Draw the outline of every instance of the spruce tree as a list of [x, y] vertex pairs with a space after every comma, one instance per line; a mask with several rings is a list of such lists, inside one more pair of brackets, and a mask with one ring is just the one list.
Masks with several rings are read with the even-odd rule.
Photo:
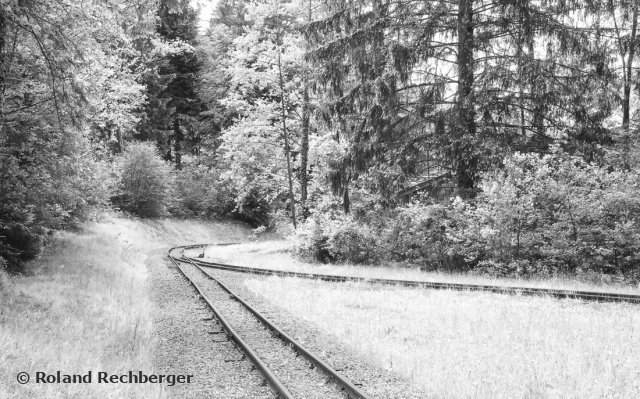
[[338, 127], [338, 136], [349, 144], [349, 151], [343, 165], [336, 165], [335, 186], [344, 186], [364, 173], [368, 174], [371, 187], [388, 199], [407, 183], [407, 178], [426, 161], [436, 170], [450, 176], [462, 196], [474, 195], [481, 172], [498, 165], [505, 153], [512, 151], [544, 151], [554, 139], [563, 138], [575, 151], [588, 151], [585, 146], [605, 143], [610, 136], [605, 121], [612, 111], [612, 65], [608, 62], [607, 43], [601, 39], [595, 20], [605, 11], [600, 2], [564, 1], [461, 0], [456, 2], [433, 0], [423, 2], [375, 0], [357, 0], [348, 2], [330, 2], [331, 16], [309, 25], [308, 34], [316, 46], [309, 55], [322, 69], [327, 119]]
[[195, 49], [197, 34], [197, 12], [187, 0], [163, 0], [159, 2], [157, 30], [158, 34], [169, 43], [181, 43], [181, 50], [170, 52], [157, 62], [156, 73], [150, 74], [146, 82], [148, 99], [145, 119], [139, 126], [137, 138], [144, 140], [153, 140], [157, 142], [166, 159], [175, 162], [176, 168], [180, 168], [182, 163], [182, 154], [186, 151], [196, 152], [202, 139], [199, 127], [200, 113], [206, 109], [196, 90], [197, 75], [200, 68], [200, 63]]

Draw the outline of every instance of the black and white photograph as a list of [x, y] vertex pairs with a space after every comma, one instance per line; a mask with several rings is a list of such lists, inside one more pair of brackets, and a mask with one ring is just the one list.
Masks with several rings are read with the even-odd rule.
[[640, 399], [640, 0], [0, 0], [0, 399]]

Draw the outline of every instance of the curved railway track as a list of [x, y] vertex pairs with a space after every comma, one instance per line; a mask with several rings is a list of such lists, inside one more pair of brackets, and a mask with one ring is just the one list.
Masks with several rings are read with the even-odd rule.
[[[246, 355], [273, 390], [278, 399], [303, 399], [307, 396], [293, 394], [294, 389], [282, 382], [278, 375], [287, 374], [287, 370], [273, 370], [260, 356], [252, 346], [251, 339], [243, 338], [243, 334], [239, 332], [244, 326], [235, 326], [229, 321], [230, 317], [219, 310], [220, 301], [213, 301], [205, 294], [205, 288], [197, 284], [179, 264], [184, 263], [192, 266], [196, 269], [208, 280], [212, 281], [224, 294], [225, 300], [237, 302], [236, 312], [245, 312], [244, 318], [251, 317], [258, 321], [271, 334], [266, 336], [263, 333], [263, 340], [279, 340], [281, 345], [270, 345], [271, 348], [281, 348], [286, 352], [290, 347], [295, 352], [294, 357], [302, 356], [312, 365], [305, 373], [318, 373], [323, 375], [317, 378], [333, 384], [335, 393], [328, 397], [338, 397], [350, 399], [371, 399], [369, 395], [355, 385], [279, 328], [230, 289], [222, 282], [203, 270], [200, 265], [182, 254], [178, 256], [173, 255], [174, 251], [201, 247], [200, 245], [184, 246], [170, 249], [168, 256], [174, 264], [182, 276], [186, 278], [213, 313], [224, 331], [228, 339], [236, 343], [242, 353]], [[282, 363], [294, 366], [301, 363], [288, 360]], [[286, 358], [292, 354], [282, 354]]]
[[[506, 286], [483, 285], [479, 284], [449, 283], [413, 280], [370, 278], [297, 272], [232, 265], [216, 262], [204, 261], [197, 258], [184, 256], [191, 262], [199, 266], [244, 273], [311, 279], [334, 282], [357, 282], [386, 285], [392, 285], [408, 287], [416, 287], [432, 289], [445, 289], [461, 291], [479, 291], [503, 294], [537, 296], [547, 296], [562, 299], [578, 299], [587, 301], [608, 302], [624, 302], [640, 304], [640, 295], [575, 290]], [[234, 245], [239, 243], [224, 243], [222, 244], [202, 244], [179, 247], [183, 250], [202, 248], [206, 246]]]

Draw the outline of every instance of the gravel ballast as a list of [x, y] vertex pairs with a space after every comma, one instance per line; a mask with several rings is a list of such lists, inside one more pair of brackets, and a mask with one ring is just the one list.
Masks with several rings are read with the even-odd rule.
[[204, 320], [212, 318], [212, 314], [193, 288], [166, 257], [166, 249], [149, 254], [152, 262], [148, 264], [151, 287], [151, 297], [155, 310], [153, 317], [154, 337], [157, 343], [153, 355], [153, 361], [156, 368], [156, 374], [173, 374], [194, 375], [190, 384], [177, 384], [172, 387], [166, 387], [169, 398], [258, 399], [272, 399], [274, 395], [257, 371], [253, 370], [251, 362], [245, 359], [233, 343], [223, 339], [223, 335], [209, 333], [222, 330], [215, 320]]
[[340, 387], [332, 382], [328, 375], [312, 366], [310, 362], [302, 356], [298, 356], [295, 351], [284, 342], [274, 335], [242, 305], [236, 301], [214, 281], [206, 277], [194, 266], [182, 263], [181, 267], [190, 278], [202, 289], [204, 294], [212, 301], [215, 307], [248, 345], [264, 362], [295, 398], [310, 399], [343, 399], [347, 397]]
[[428, 397], [425, 393], [417, 389], [410, 382], [388, 372], [373, 366], [329, 335], [322, 332], [309, 323], [284, 310], [273, 305], [262, 297], [247, 289], [244, 283], [248, 279], [267, 279], [267, 277], [203, 268], [206, 273], [219, 280], [280, 328], [347, 378], [374, 398], [385, 399], [424, 399]]

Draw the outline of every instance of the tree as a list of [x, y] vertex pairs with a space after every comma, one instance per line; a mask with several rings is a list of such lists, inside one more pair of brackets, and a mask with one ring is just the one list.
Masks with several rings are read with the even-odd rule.
[[[296, 191], [294, 187], [294, 166], [299, 153], [296, 149], [301, 122], [300, 115], [303, 103], [304, 83], [300, 76], [303, 70], [304, 37], [297, 31], [297, 18], [301, 13], [300, 4], [281, 4], [277, 1], [269, 2], [257, 2], [246, 6], [247, 19], [252, 24], [245, 27], [244, 33], [235, 39], [231, 48], [228, 66], [228, 93], [223, 102], [228, 112], [239, 115], [234, 124], [222, 132], [221, 157], [234, 172], [225, 174], [229, 178], [248, 178], [247, 173], [234, 165], [244, 162], [248, 154], [252, 154], [250, 159], [264, 164], [245, 165], [256, 172], [249, 180], [245, 180], [240, 191], [246, 194], [259, 192], [261, 197], [276, 200], [286, 193], [292, 222], [296, 225]], [[274, 176], [281, 173], [284, 178], [284, 186], [278, 186], [282, 178]], [[279, 149], [282, 155], [272, 154]], [[307, 138], [309, 125], [307, 118]], [[238, 196], [240, 204], [243, 196]], [[255, 147], [255, 152], [248, 149]]]
[[[303, 82], [302, 105], [300, 140], [300, 165], [299, 169], [301, 214], [303, 218], [307, 218], [309, 211], [308, 206], [309, 176], [308, 172], [309, 164], [309, 145], [310, 123], [312, 108], [310, 97], [310, 90], [312, 75], [312, 67], [308, 61], [303, 67]], [[309, 24], [313, 21], [313, 12], [314, 6], [312, 0], [307, 0], [304, 6], [306, 9], [306, 23]], [[310, 45], [308, 38], [305, 39], [305, 51], [309, 53]]]
[[144, 11], [134, 17], [128, 13], [139, 5], [135, 3], [87, 1], [82, 4], [70, 1], [43, 2], [26, 0], [3, 2], [0, 8], [2, 39], [0, 43], [0, 109], [0, 173], [2, 184], [0, 215], [0, 256], [6, 257], [12, 266], [37, 254], [44, 239], [51, 231], [76, 225], [83, 220], [91, 208], [103, 205], [108, 198], [109, 180], [102, 155], [105, 146], [100, 145], [98, 130], [111, 124], [121, 126], [137, 119], [137, 110], [144, 100], [141, 86], [136, 84], [137, 75], [132, 67], [136, 52], [129, 44], [132, 30], [144, 31]]
[[634, 61], [637, 42], [638, 14], [638, 4], [636, 1], [626, 2], [621, 2], [615, 5], [613, 1], [609, 1], [607, 5], [607, 10], [612, 23], [620, 61], [622, 65], [622, 85], [623, 89], [622, 104], [622, 124], [623, 130], [628, 131], [630, 122], [630, 105], [631, 87], [634, 80], [633, 76], [634, 68]]
[[584, 27], [585, 23], [603, 13], [602, 3], [550, 2], [544, 6], [536, 2], [462, 0], [457, 2], [435, 0], [418, 3], [406, 1], [363, 0], [351, 2], [331, 2], [329, 16], [310, 25], [308, 33], [316, 45], [310, 55], [322, 69], [322, 82], [326, 89], [327, 118], [339, 127], [339, 139], [348, 141], [350, 148], [344, 163], [336, 168], [337, 180], [345, 187], [364, 173], [368, 174], [369, 185], [388, 201], [427, 158], [440, 170], [452, 176], [460, 194], [472, 196], [476, 191], [480, 172], [499, 165], [503, 153], [516, 149], [541, 152], [555, 139], [562, 138], [579, 150], [584, 143], [603, 143], [611, 137], [605, 126], [613, 102], [612, 71], [607, 59], [606, 43], [598, 38], [598, 27]]
[[173, 183], [173, 178], [170, 167], [163, 161], [153, 143], [131, 143], [120, 158], [118, 166], [120, 176], [118, 198], [114, 201], [123, 209], [143, 217], [158, 217], [166, 214], [166, 209], [173, 197], [172, 189]]
[[250, 23], [245, 19], [246, 11], [245, 0], [221, 0], [218, 1], [210, 22], [210, 29], [214, 29], [218, 26], [223, 25], [229, 29], [231, 36], [238, 36], [242, 34], [245, 28]]
[[229, 127], [238, 116], [233, 110], [226, 107], [223, 102], [230, 87], [231, 73], [233, 66], [231, 62], [235, 39], [242, 35], [245, 28], [249, 26], [245, 18], [246, 10], [242, 1], [225, 1], [218, 2], [206, 33], [199, 41], [197, 49], [199, 58], [202, 63], [198, 76], [197, 89], [198, 94], [206, 106], [206, 110], [201, 113], [202, 121], [201, 129], [209, 131], [207, 139], [203, 141], [203, 145], [207, 146], [210, 153], [214, 153], [220, 143], [220, 132], [225, 128]]
[[175, 161], [176, 169], [182, 166], [182, 153], [191, 150], [198, 151], [198, 146], [201, 141], [199, 125], [199, 114], [205, 110], [196, 90], [196, 78], [200, 65], [195, 49], [197, 33], [197, 12], [187, 0], [161, 0], [158, 7], [158, 21], [156, 29], [160, 37], [172, 45], [167, 50], [156, 62], [156, 69], [146, 77], [147, 95], [150, 99], [146, 109], [146, 117], [139, 126], [136, 138], [144, 140], [155, 140], [165, 155], [166, 160]]

